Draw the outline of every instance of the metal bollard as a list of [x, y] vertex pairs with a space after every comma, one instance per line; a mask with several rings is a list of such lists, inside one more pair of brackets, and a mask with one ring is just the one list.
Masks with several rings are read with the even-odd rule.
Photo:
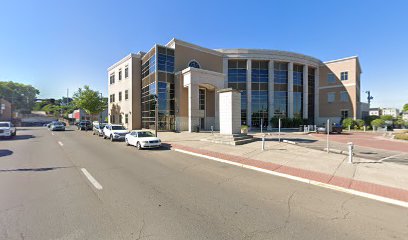
[[354, 146], [352, 142], [348, 142], [349, 157], [349, 161], [348, 161], [349, 163], [353, 163], [353, 154]]
[[213, 126], [211, 126], [211, 133], [213, 136]]
[[265, 149], [265, 133], [262, 137], [262, 148], [261, 148], [263, 152]]

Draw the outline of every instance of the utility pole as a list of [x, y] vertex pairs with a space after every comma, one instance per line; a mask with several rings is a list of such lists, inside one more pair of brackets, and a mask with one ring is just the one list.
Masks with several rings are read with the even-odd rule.
[[375, 97], [372, 96], [370, 91], [369, 90], [364, 92], [368, 95], [367, 98], [368, 103], [370, 106], [371, 100]]

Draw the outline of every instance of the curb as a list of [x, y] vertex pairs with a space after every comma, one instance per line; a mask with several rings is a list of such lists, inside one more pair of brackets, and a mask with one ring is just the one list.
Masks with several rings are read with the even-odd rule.
[[[370, 199], [403, 207], [408, 209], [408, 191], [400, 189], [354, 180], [341, 177], [334, 177], [326, 174], [288, 167], [286, 166], [269, 163], [258, 160], [248, 159], [237, 162], [216, 157], [183, 149], [181, 148], [189, 148], [188, 147], [181, 146], [170, 147], [170, 149], [178, 152], [211, 160], [224, 163], [273, 175], [321, 187], [358, 196], [364, 197]], [[252, 163], [263, 162], [265, 166], [273, 167], [269, 169], [253, 166], [242, 162]], [[391, 198], [390, 195], [395, 195], [399, 193], [403, 191], [401, 199], [395, 198]], [[297, 170], [297, 174], [298, 176], [286, 173], [293, 169]], [[335, 184], [326, 183], [328, 177], [330, 177], [329, 182], [333, 182]], [[239, 156], [232, 156], [239, 159]]]

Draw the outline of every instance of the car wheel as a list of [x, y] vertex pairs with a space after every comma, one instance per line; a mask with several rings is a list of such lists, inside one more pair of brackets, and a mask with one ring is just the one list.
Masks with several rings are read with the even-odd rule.
[[113, 135], [110, 136], [110, 141], [113, 142], [114, 140]]
[[103, 139], [106, 139], [106, 135], [104, 133], [103, 135]]
[[141, 145], [138, 141], [136, 144], [137, 149], [140, 150], [142, 149]]

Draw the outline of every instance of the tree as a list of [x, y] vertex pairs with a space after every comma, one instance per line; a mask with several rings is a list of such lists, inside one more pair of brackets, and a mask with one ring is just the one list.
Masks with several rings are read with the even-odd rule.
[[385, 125], [385, 121], [382, 119], [376, 119], [372, 121], [371, 124], [373, 127], [383, 127]]
[[84, 88], [85, 89], [79, 88], [77, 92], [74, 93], [73, 98], [73, 104], [78, 108], [82, 109], [92, 116], [98, 114], [107, 108], [107, 102], [103, 99], [101, 99], [100, 94], [98, 91], [91, 90], [89, 86], [85, 85]]
[[403, 106], [403, 110], [404, 112], [408, 112], [408, 103]]
[[348, 128], [350, 125], [350, 128], [353, 128], [356, 123], [355, 123], [354, 119], [350, 118], [347, 118], [343, 120], [342, 124], [344, 128]]
[[385, 121], [392, 121], [393, 120], [393, 116], [389, 115], [382, 115], [380, 118]]
[[31, 111], [36, 101], [37, 95], [40, 93], [39, 90], [30, 85], [27, 85], [10, 81], [8, 82], [0, 82], [0, 97], [12, 103], [14, 109], [18, 110], [22, 110]]

